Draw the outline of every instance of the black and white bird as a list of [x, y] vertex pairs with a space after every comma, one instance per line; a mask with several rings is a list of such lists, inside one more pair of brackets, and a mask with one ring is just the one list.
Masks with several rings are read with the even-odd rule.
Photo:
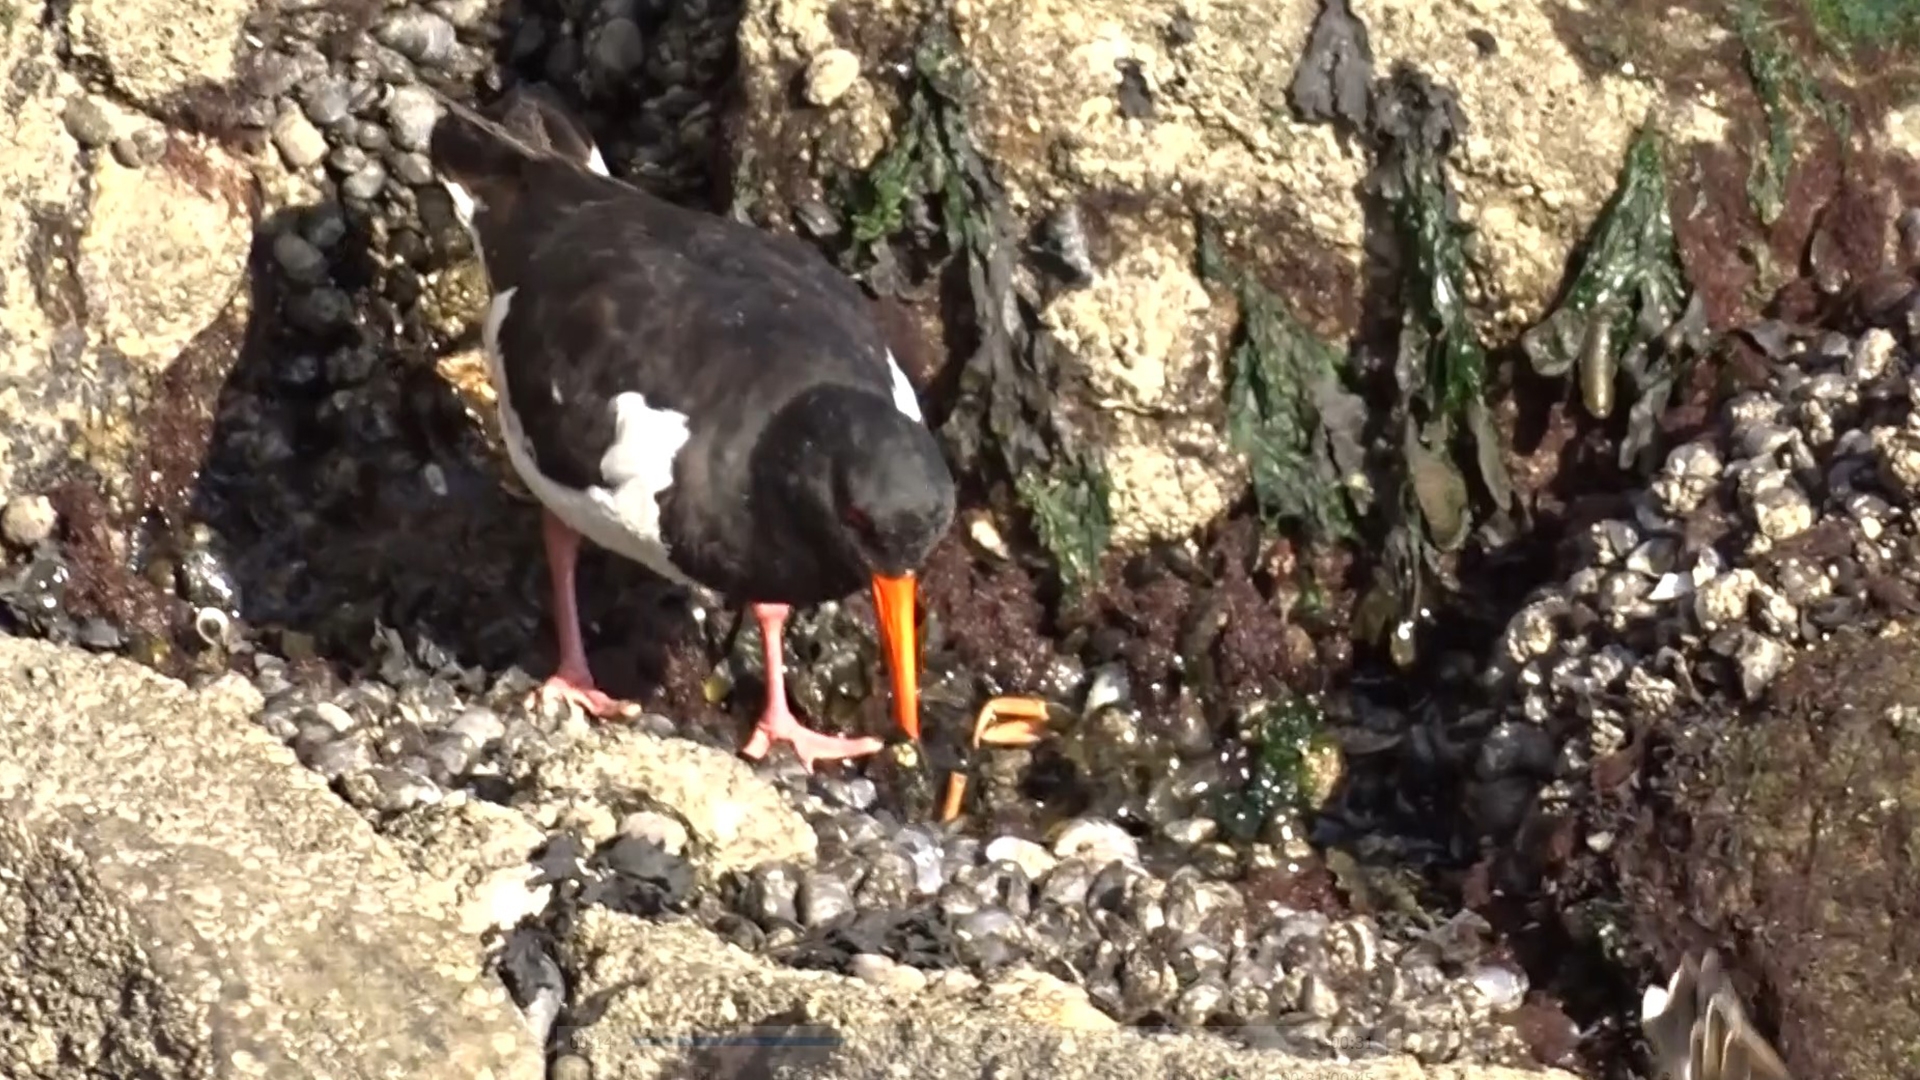
[[1650, 986], [1643, 992], [1642, 1025], [1654, 1053], [1656, 1080], [1792, 1080], [1773, 1045], [1751, 1024], [1716, 952], [1709, 950], [1698, 963], [1689, 955], [1672, 974], [1667, 987]]
[[447, 99], [431, 139], [431, 157], [481, 260], [493, 296], [482, 327], [502, 439], [516, 472], [542, 505], [560, 663], [537, 694], [573, 702], [602, 718], [635, 711], [596, 688], [586, 660], [576, 604], [575, 567], [580, 536], [682, 585], [753, 607], [765, 640], [768, 701], [744, 753], [757, 759], [779, 741], [789, 742], [803, 762], [871, 754], [882, 742], [815, 732], [793, 717], [783, 688], [782, 629], [790, 607], [843, 598], [870, 582], [891, 673], [895, 719], [910, 737], [919, 737], [914, 573], [954, 519], [955, 489], [950, 469], [860, 289], [802, 241], [667, 202], [612, 176], [584, 127], [543, 87], [511, 90], [487, 117]]

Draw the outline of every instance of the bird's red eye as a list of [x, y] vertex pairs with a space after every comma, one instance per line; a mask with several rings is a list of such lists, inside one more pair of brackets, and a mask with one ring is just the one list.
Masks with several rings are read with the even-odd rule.
[[873, 525], [871, 519], [863, 510], [856, 506], [847, 506], [843, 511], [843, 518], [852, 528], [864, 536], [870, 536], [873, 531]]

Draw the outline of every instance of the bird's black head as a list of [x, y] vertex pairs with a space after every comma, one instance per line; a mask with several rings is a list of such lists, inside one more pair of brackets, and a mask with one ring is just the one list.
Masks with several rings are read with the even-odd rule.
[[899, 577], [917, 569], [951, 525], [955, 514], [955, 481], [934, 437], [924, 424], [902, 412], [886, 396], [848, 388], [826, 386], [791, 404], [782, 419], [805, 434], [790, 443], [796, 451], [785, 460], [784, 497], [804, 503], [799, 516], [812, 519], [813, 527], [841, 565], [832, 568], [844, 575]]

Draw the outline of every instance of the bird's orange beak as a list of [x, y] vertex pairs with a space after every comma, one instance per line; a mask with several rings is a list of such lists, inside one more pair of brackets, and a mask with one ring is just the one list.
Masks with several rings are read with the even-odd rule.
[[916, 608], [916, 584], [913, 576], [890, 577], [875, 575], [871, 581], [880, 634], [891, 676], [894, 716], [901, 729], [917, 742], [920, 737], [918, 706], [918, 655], [915, 624]]

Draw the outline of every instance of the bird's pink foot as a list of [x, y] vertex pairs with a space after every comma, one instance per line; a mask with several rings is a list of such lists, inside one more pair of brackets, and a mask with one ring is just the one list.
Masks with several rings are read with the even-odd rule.
[[589, 675], [576, 675], [563, 671], [550, 677], [538, 688], [529, 694], [527, 700], [528, 707], [538, 709], [556, 703], [579, 708], [589, 715], [602, 720], [634, 717], [642, 711], [638, 704], [611, 697], [594, 686]]
[[865, 756], [879, 751], [885, 744], [877, 738], [836, 736], [816, 731], [803, 725], [784, 704], [769, 707], [740, 753], [757, 760], [766, 756], [776, 742], [788, 741], [805, 768], [811, 771], [816, 760], [834, 760]]

